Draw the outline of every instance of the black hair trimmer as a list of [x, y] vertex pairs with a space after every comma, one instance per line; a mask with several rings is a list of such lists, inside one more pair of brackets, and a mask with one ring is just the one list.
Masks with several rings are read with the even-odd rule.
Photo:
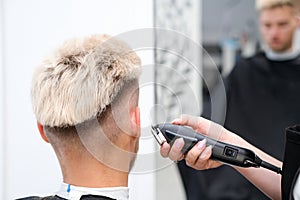
[[201, 134], [186, 126], [175, 125], [168, 123], [163, 123], [152, 126], [152, 133], [156, 140], [161, 145], [165, 142], [169, 143], [172, 146], [174, 142], [177, 138], [183, 138], [185, 144], [182, 150], [182, 153], [185, 154], [199, 141], [206, 139], [207, 141], [207, 145], [212, 145], [212, 154], [211, 159], [217, 160], [227, 164], [232, 165], [243, 167], [263, 167], [265, 168], [281, 174], [281, 169], [269, 163], [264, 161], [257, 156], [253, 151], [245, 148], [236, 146], [215, 140]]

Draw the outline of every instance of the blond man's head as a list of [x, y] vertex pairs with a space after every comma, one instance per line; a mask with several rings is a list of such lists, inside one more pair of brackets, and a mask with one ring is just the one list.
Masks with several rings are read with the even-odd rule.
[[139, 57], [123, 42], [105, 35], [92, 35], [92, 36], [80, 39], [74, 39], [66, 42], [51, 55], [42, 62], [36, 70], [33, 77], [31, 92], [34, 112], [39, 123], [44, 126], [61, 128], [74, 126], [92, 118], [99, 117], [114, 100], [126, 82], [139, 79], [141, 63]]
[[256, 3], [257, 10], [259, 11], [259, 17], [260, 27], [262, 35], [263, 40], [267, 47], [272, 51], [278, 53], [285, 53], [294, 51], [294, 39], [296, 30], [300, 26], [300, 22], [296, 5], [296, 0], [257, 0]]
[[285, 6], [289, 6], [293, 7], [294, 5], [294, 0], [256, 0], [256, 9], [259, 11], [261, 11], [265, 9], [273, 9], [273, 8]]

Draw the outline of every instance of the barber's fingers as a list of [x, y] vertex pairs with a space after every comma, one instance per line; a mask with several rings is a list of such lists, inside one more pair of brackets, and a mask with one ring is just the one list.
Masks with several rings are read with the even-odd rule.
[[170, 149], [171, 149], [170, 145], [166, 142], [164, 142], [161, 146], [160, 150], [160, 154], [164, 157], [166, 157], [164, 158], [168, 157]]
[[212, 150], [212, 146], [208, 146], [203, 152], [197, 161], [192, 167], [195, 169], [200, 170], [211, 169], [216, 168], [222, 165], [223, 164], [219, 162], [214, 160], [209, 159], [211, 156]]
[[[191, 167], [197, 170], [202, 170], [214, 168], [218, 167], [223, 164], [216, 161], [210, 159], [210, 158], [212, 154], [212, 147], [211, 145], [207, 147], [202, 147], [202, 149], [195, 150], [198, 148], [193, 147], [192, 151], [191, 149], [190, 151], [186, 157], [186, 164]], [[194, 151], [193, 153], [191, 152]]]
[[204, 118], [184, 114], [179, 117], [181, 118], [178, 118], [172, 121], [173, 124], [184, 125], [192, 127], [195, 130], [204, 134], [208, 134], [207, 133], [209, 130], [211, 123], [212, 122]]
[[205, 150], [206, 146], [206, 139], [203, 140], [198, 142], [187, 154], [185, 159], [187, 164], [190, 166], [194, 165], [197, 161], [202, 152]]
[[177, 139], [176, 139], [169, 152], [169, 155], [168, 155], [171, 160], [175, 161], [179, 161], [183, 159], [184, 157], [184, 156], [181, 151], [184, 145], [184, 141], [183, 138], [179, 138]]
[[182, 138], [176, 139], [171, 149], [170, 145], [166, 142], [165, 142], [161, 145], [160, 152], [161, 155], [166, 158], [167, 157], [174, 161], [179, 161], [183, 159], [184, 157], [184, 156], [181, 151], [184, 145], [184, 140]]
[[216, 123], [206, 119], [202, 117], [198, 117], [184, 114], [178, 118], [172, 121], [173, 124], [190, 126], [191, 127], [196, 131], [200, 133], [208, 136], [217, 140], [221, 140], [222, 141], [227, 134], [226, 132], [227, 130], [225, 129], [220, 125]]

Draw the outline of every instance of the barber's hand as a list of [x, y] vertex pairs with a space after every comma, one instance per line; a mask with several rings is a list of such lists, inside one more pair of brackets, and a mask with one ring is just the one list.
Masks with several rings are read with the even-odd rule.
[[182, 138], [178, 138], [180, 139], [175, 140], [174, 145], [170, 148], [169, 144], [165, 142], [162, 146], [160, 152], [163, 157], [168, 157], [172, 160], [175, 161], [179, 161], [183, 159], [185, 159], [187, 165], [195, 169], [200, 170], [219, 167], [221, 163], [209, 159], [212, 153], [212, 146], [206, 146], [206, 140], [199, 141], [186, 155], [181, 154], [181, 150], [184, 144], [184, 142]]
[[[171, 149], [169, 144], [165, 142], [161, 147], [160, 152], [163, 157], [168, 157], [174, 161], [178, 161], [184, 159], [186, 160], [186, 164], [191, 167], [195, 169], [200, 170], [219, 167], [223, 163], [209, 159], [212, 153], [212, 146], [206, 146], [206, 140], [199, 141], [186, 155], [182, 155], [181, 151], [184, 145], [184, 140], [181, 138], [175, 141]], [[196, 131], [203, 134], [220, 141], [227, 142], [232, 142], [231, 140], [233, 137], [230, 132], [225, 129], [221, 126], [206, 119], [200, 117], [196, 117], [187, 115], [183, 115], [178, 119], [176, 119], [172, 122], [173, 124], [190, 126]]]

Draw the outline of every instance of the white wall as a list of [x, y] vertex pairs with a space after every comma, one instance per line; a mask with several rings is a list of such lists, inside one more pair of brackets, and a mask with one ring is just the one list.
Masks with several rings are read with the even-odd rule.
[[[3, 111], [4, 107], [4, 93], [3, 89], [4, 85], [4, 74], [3, 76], [4, 69], [3, 62], [4, 64], [3, 57], [4, 54], [3, 49], [3, 4], [2, 0], [0, 0], [0, 164], [0, 180], [3, 180], [4, 178], [3, 168], [4, 164], [4, 150], [5, 144], [3, 138], [4, 140], [4, 109]], [[3, 199], [3, 189], [4, 189], [3, 186], [2, 182], [0, 182], [0, 199]]]
[[[0, 47], [0, 78], [0, 110], [0, 146], [5, 148], [0, 150], [1, 156], [0, 174], [1, 178], [0, 189], [1, 194], [0, 199], [10, 199], [30, 194], [45, 195], [56, 191], [61, 181], [61, 177], [58, 163], [50, 146], [42, 141], [35, 125], [35, 119], [31, 109], [30, 92], [30, 83], [33, 69], [48, 52], [66, 39], [72, 37], [85, 35], [98, 32], [115, 35], [138, 28], [152, 27], [153, 20], [152, 0], [112, 0], [108, 1], [100, 0], [53, 0], [49, 1], [31, 0], [24, 1], [20, 0], [0, 0], [0, 15], [1, 19], [0, 34], [1, 42], [5, 41]], [[131, 199], [154, 199], [154, 175], [149, 174], [135, 175], [130, 177]], [[149, 92], [150, 87], [141, 92], [141, 101], [147, 100], [148, 105], [143, 104], [142, 111], [147, 110], [146, 106], [153, 104], [153, 92]], [[151, 52], [143, 55], [142, 60], [153, 62]], [[153, 144], [150, 142], [147, 148], [151, 150]], [[147, 123], [142, 126], [147, 127]]]

